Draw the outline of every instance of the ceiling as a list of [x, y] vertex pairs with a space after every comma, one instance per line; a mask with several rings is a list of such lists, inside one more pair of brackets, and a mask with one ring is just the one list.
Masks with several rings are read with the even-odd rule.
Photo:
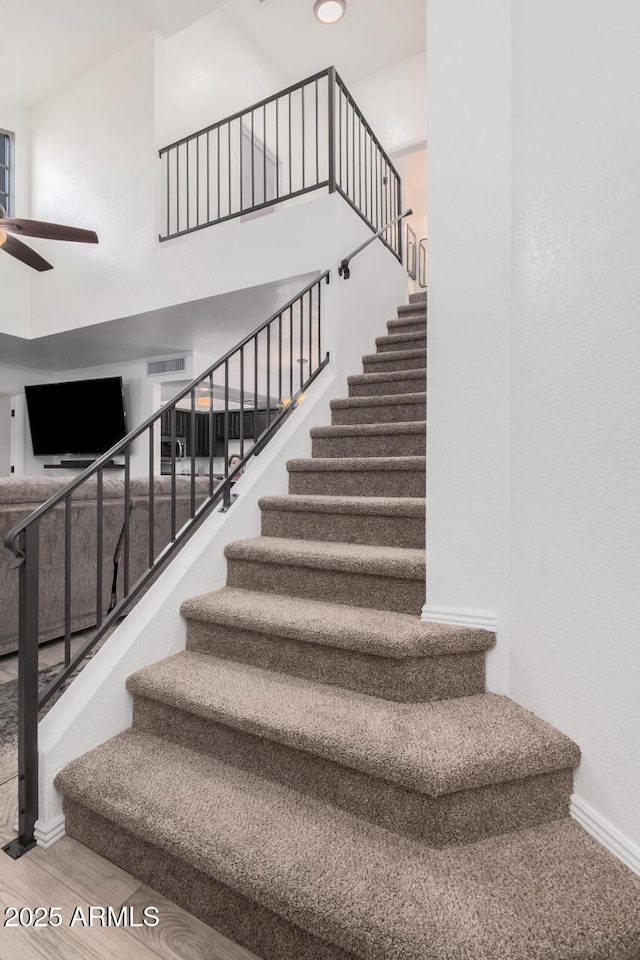
[[347, 13], [341, 22], [330, 27], [319, 24], [313, 14], [313, 0], [128, 0], [0, 0], [0, 27], [2, 38], [2, 77], [0, 100], [28, 106], [38, 102], [153, 28], [166, 38], [224, 5], [225, 12], [292, 82], [334, 63], [349, 83], [423, 51], [426, 44], [425, 0], [348, 0]]
[[256, 46], [280, 68], [293, 82], [331, 65], [336, 67], [348, 84], [424, 51], [426, 47], [426, 0], [347, 0], [347, 13], [340, 22], [332, 26], [321, 25], [313, 15], [313, 0], [229, 0], [224, 12], [248, 34]]
[[226, 0], [0, 0], [0, 28], [2, 39], [2, 80], [0, 88], [0, 99], [13, 104], [31, 105], [46, 97], [106, 58], [152, 29], [167, 37], [223, 5]]
[[34, 339], [26, 339], [0, 333], [0, 356], [3, 362], [32, 370], [65, 371], [167, 355], [194, 350], [211, 357], [219, 357], [270, 316], [313, 279], [313, 275], [303, 275], [141, 314]]

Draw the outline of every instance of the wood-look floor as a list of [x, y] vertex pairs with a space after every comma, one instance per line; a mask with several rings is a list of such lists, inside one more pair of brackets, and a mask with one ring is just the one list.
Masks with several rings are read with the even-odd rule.
[[[259, 960], [255, 956], [227, 939], [106, 860], [72, 839], [66, 837], [44, 852], [39, 847], [15, 862], [0, 850], [0, 960], [159, 960]], [[89, 905], [119, 908], [123, 906], [135, 907], [135, 920], [140, 920], [142, 908], [151, 906], [158, 908], [159, 923], [157, 927], [97, 927], [69, 926], [75, 907], [80, 906], [85, 913]], [[13, 838], [17, 803], [16, 757], [8, 754], [0, 757], [0, 846]], [[63, 924], [54, 928], [4, 928], [5, 910], [10, 907], [53, 907], [62, 908]], [[0, 686], [17, 677], [17, 657], [5, 657], [0, 660]], [[60, 644], [54, 643], [40, 648], [40, 667], [60, 663]]]

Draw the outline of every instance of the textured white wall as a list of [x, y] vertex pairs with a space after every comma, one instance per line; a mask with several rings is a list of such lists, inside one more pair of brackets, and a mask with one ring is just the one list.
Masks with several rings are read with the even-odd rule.
[[424, 145], [427, 134], [427, 60], [425, 52], [402, 61], [351, 84], [344, 78], [353, 96], [376, 134], [390, 154]]
[[512, 386], [511, 687], [513, 696], [576, 738], [585, 756], [576, 779], [576, 794], [640, 848], [640, 354], [640, 62], [640, 6], [631, 0], [616, 0], [606, 5], [596, 0], [528, 0], [514, 5], [514, 285]]
[[426, 617], [491, 625], [497, 616], [501, 642], [489, 658], [489, 684], [495, 691], [507, 688], [506, 608], [508, 485], [509, 330], [511, 306], [511, 100], [509, 0], [429, 0], [427, 29], [429, 176], [428, 199], [429, 238], [428, 247], [429, 313], [427, 488], [429, 492], [427, 527], [428, 559]]
[[[28, 336], [30, 328], [30, 269], [7, 255], [0, 253], [0, 332], [21, 336]], [[28, 216], [30, 207], [30, 136], [29, 113], [26, 108], [0, 100], [0, 129], [14, 134], [14, 213], [18, 216]]]
[[598, 0], [492, 0], [478, 6], [470, 0], [429, 0], [429, 296], [428, 605], [498, 610], [498, 647], [488, 673], [493, 688], [501, 678], [511, 696], [577, 740], [584, 755], [577, 777], [573, 811], [603, 840], [640, 868], [640, 639], [640, 442], [639, 316], [640, 298], [640, 134], [636, 119], [640, 114], [640, 6], [627, 0], [604, 5]]

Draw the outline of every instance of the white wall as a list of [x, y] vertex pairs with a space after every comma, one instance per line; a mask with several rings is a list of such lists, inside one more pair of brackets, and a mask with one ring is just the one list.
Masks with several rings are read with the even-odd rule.
[[427, 134], [427, 54], [423, 52], [347, 86], [389, 155], [425, 145]]
[[499, 629], [499, 645], [489, 656], [488, 677], [492, 690], [505, 690], [508, 682], [506, 632], [508, 552], [508, 471], [509, 333], [511, 309], [511, 44], [508, 0], [454, 0], [428, 0], [429, 243], [428, 248], [429, 313], [427, 486], [429, 493], [427, 525], [428, 561], [426, 618], [476, 623]]
[[640, 376], [640, 219], [640, 57], [640, 6], [631, 0], [618, 0], [606, 5], [594, 0], [528, 0], [514, 5], [513, 32], [514, 56], [514, 278], [512, 380], [511, 679], [513, 695], [578, 740], [585, 754], [576, 781], [576, 795], [640, 847], [640, 591]]
[[197, 131], [285, 87], [288, 82], [285, 71], [277, 69], [224, 12], [220, 9], [159, 44], [156, 68], [156, 144], [159, 148]]
[[640, 530], [639, 378], [640, 232], [640, 137], [635, 119], [640, 113], [640, 65], [637, 55], [640, 7], [624, 0], [605, 6], [598, 1], [489, 0], [478, 8], [471, 0], [429, 0], [429, 240], [428, 533], [429, 555], [427, 616], [435, 608], [480, 608], [498, 613], [498, 648], [489, 672], [490, 682], [574, 738], [584, 751], [576, 779], [573, 812], [598, 838], [640, 871], [640, 713], [638, 709]]
[[[30, 329], [30, 269], [7, 255], [0, 253], [0, 332], [20, 336], [28, 336]], [[14, 213], [18, 216], [29, 217], [30, 203], [30, 135], [29, 112], [26, 108], [5, 102], [0, 99], [0, 129], [13, 133], [15, 138], [13, 146], [14, 156]]]

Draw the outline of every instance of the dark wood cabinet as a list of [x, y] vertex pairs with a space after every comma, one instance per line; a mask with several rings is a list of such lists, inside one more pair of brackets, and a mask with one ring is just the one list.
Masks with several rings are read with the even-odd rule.
[[[269, 412], [260, 408], [257, 412], [250, 410], [233, 410], [228, 412], [228, 437], [230, 441], [238, 441], [243, 437], [246, 442], [250, 443], [262, 434], [269, 424]], [[195, 458], [205, 458], [210, 456], [210, 430], [209, 414], [195, 412]], [[186, 457], [192, 456], [192, 412], [176, 409], [176, 438], [184, 441]], [[213, 423], [214, 456], [223, 456], [225, 449], [225, 411], [214, 411]], [[171, 413], [168, 409], [162, 414], [161, 427], [163, 437], [171, 437]], [[275, 417], [277, 411], [271, 410], [271, 420]]]

